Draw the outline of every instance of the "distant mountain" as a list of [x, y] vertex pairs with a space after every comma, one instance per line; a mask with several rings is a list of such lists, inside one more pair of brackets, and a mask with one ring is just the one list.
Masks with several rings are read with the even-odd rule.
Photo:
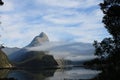
[[49, 42], [48, 36], [43, 32], [41, 33], [39, 34], [41, 35], [36, 36], [32, 41], [27, 47], [29, 47], [38, 46], [42, 44], [42, 43]]
[[8, 56], [13, 53], [19, 50], [20, 50], [20, 48], [14, 47], [12, 48], [6, 47], [1, 50]]
[[24, 57], [24, 55], [28, 52], [30, 52], [25, 48], [23, 48], [13, 53], [8, 56], [11, 62], [14, 62], [15, 59], [15, 62], [21, 60], [22, 56]]
[[12, 67], [12, 66], [9, 61], [8, 58], [4, 52], [0, 50], [0, 68], [8, 68]]
[[[94, 54], [93, 55], [95, 49], [94, 48], [92, 45], [93, 44], [88, 43], [76, 42], [50, 42], [48, 37], [47, 36], [43, 31], [42, 33], [34, 38], [30, 44], [23, 48], [18, 50], [11, 54], [10, 55], [9, 57], [12, 62], [19, 66], [26, 67], [27, 65], [27, 67], [31, 66], [29, 67], [34, 67], [35, 65], [39, 67], [45, 65], [50, 66], [54, 65], [52, 66], [60, 65], [58, 66], [63, 65], [61, 66], [71, 63], [73, 61], [82, 61], [92, 59], [95, 57]], [[87, 54], [87, 58], [86, 56]]]
[[46, 53], [49, 53], [46, 51], [31, 51], [26, 48], [30, 47], [39, 46], [43, 44], [44, 43], [49, 42], [49, 40], [47, 36], [43, 31], [41, 34], [35, 37], [29, 45], [21, 49], [20, 49], [9, 56], [10, 59], [12, 63], [19, 67], [28, 68], [41, 68], [45, 67], [43, 68], [50, 67], [57, 67], [58, 65], [56, 61], [52, 55]]
[[19, 67], [25, 68], [29, 69], [27, 68], [48, 68], [57, 67], [58, 65], [56, 61], [52, 55], [49, 55], [42, 51], [27, 51], [22, 53], [21, 54], [19, 50], [19, 54], [20, 54], [22, 55], [17, 55], [10, 59], [12, 60], [10, 61], [14, 62], [12, 63]]

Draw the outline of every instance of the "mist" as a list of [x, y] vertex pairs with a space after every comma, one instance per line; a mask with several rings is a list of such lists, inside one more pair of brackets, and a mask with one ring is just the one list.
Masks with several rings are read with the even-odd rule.
[[55, 59], [64, 58], [62, 59], [75, 60], [88, 60], [96, 58], [96, 56], [94, 56], [94, 52], [95, 50], [93, 46], [91, 45], [93, 44], [87, 43], [73, 42], [66, 43], [64, 42], [49, 42], [45, 43], [42, 43], [41, 45], [33, 47], [27, 47], [25, 48], [29, 51], [43, 51], [47, 52], [47, 54], [53, 55]]

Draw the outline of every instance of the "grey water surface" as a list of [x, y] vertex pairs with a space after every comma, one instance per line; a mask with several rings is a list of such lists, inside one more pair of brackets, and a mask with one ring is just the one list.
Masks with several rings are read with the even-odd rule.
[[70, 67], [72, 68], [60, 69], [55, 69], [39, 70], [10, 70], [4, 69], [6, 70], [0, 70], [0, 78], [14, 78], [16, 80], [89, 80], [93, 78], [98, 75], [101, 71], [92, 70], [83, 68], [84, 67], [78, 67], [80, 68], [76, 67]]

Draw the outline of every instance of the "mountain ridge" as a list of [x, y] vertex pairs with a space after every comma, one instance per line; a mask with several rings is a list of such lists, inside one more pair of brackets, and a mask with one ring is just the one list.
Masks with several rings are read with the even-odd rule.
[[[44, 62], [45, 61], [45, 63], [47, 63], [46, 61], [47, 61], [51, 60], [51, 63], [55, 63], [55, 64], [53, 64], [55, 66], [59, 65], [59, 66], [67, 62], [68, 63], [70, 63], [72, 59], [78, 58], [76, 60], [80, 60], [79, 58], [82, 58], [79, 56], [84, 55], [93, 55], [94, 51], [94, 46], [93, 48], [92, 44], [88, 43], [76, 42], [50, 42], [48, 36], [43, 32], [41, 33], [32, 40], [31, 43], [17, 51], [11, 54], [9, 57], [12, 62], [16, 64], [17, 63], [19, 63], [19, 66], [24, 66], [26, 63], [26, 66], [34, 64], [35, 60], [37, 64], [38, 63], [39, 63], [40, 61], [42, 64], [38, 64], [40, 65], [38, 66], [42, 65], [40, 66], [45, 65], [47, 64], [44, 64], [43, 65]], [[91, 59], [95, 58], [93, 57], [87, 57], [86, 60]], [[43, 57], [43, 55], [46, 56], [47, 57]], [[41, 57], [45, 58], [44, 59], [44, 60], [42, 58]], [[45, 54], [42, 55], [42, 53], [43, 53]], [[86, 59], [84, 58], [81, 59], [85, 59], [83, 61]], [[51, 65], [53, 65], [51, 64], [49, 64]], [[39, 57], [36, 57], [37, 56]], [[43, 61], [43, 62], [41, 62], [42, 61]], [[56, 63], [57, 62], [57, 65]]]
[[30, 44], [27, 45], [27, 47], [36, 46], [43, 44], [41, 43], [49, 42], [49, 39], [47, 35], [43, 32], [42, 32], [32, 40]]

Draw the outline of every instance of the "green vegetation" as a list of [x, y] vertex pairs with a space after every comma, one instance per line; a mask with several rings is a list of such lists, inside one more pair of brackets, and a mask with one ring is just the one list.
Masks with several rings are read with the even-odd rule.
[[0, 68], [8, 68], [12, 67], [12, 66], [9, 61], [7, 57], [4, 52], [3, 53], [0, 49]]

